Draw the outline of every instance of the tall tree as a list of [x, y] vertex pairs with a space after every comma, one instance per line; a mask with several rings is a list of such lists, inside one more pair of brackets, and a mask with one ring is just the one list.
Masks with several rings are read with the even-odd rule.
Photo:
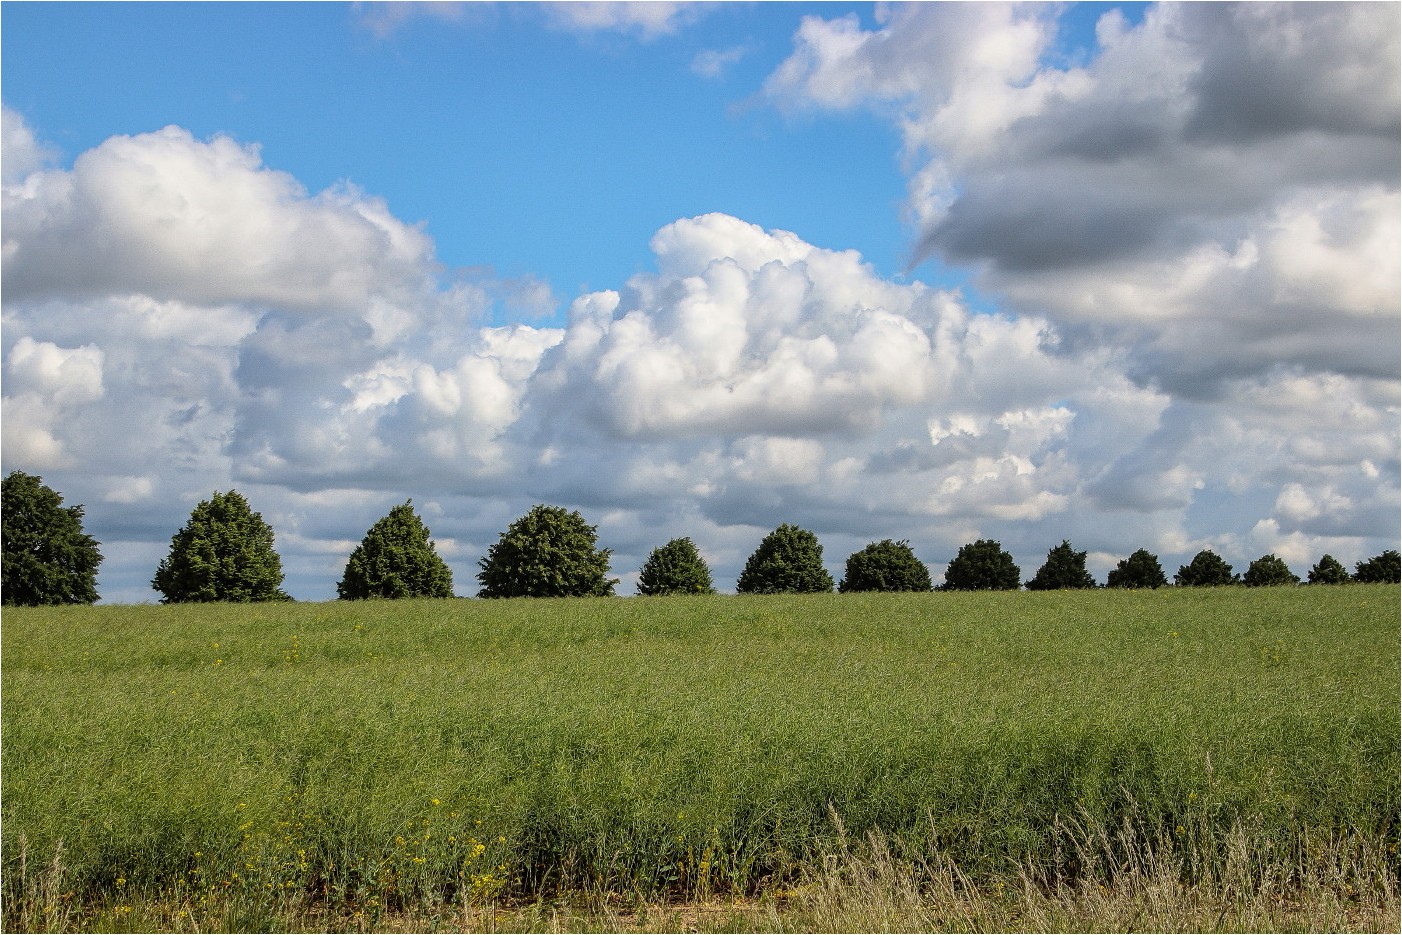
[[1067, 540], [1063, 540], [1061, 544], [1050, 549], [1046, 560], [1032, 579], [1025, 586], [1030, 590], [1084, 589], [1096, 588], [1096, 583], [1086, 568], [1086, 552], [1076, 552]]
[[1167, 579], [1157, 556], [1144, 549], [1139, 549], [1118, 563], [1115, 569], [1108, 572], [1106, 588], [1144, 588], [1153, 589], [1167, 585]]
[[607, 578], [611, 550], [597, 548], [597, 528], [586, 523], [581, 514], [558, 507], [536, 505], [526, 514], [512, 523], [479, 561], [479, 596], [484, 598], [535, 597], [612, 596], [617, 579]]
[[1233, 585], [1238, 583], [1238, 576], [1232, 573], [1232, 566], [1210, 549], [1199, 551], [1188, 565], [1181, 566], [1175, 577], [1175, 584], [1179, 586], [1206, 587]]
[[1351, 580], [1346, 568], [1331, 555], [1327, 553], [1309, 570], [1307, 580], [1309, 584], [1342, 584], [1347, 583]]
[[887, 539], [871, 543], [848, 557], [844, 576], [838, 588], [842, 593], [868, 591], [930, 591], [932, 586], [928, 568], [915, 555], [908, 541], [903, 540], [898, 542]]
[[338, 596], [342, 599], [431, 597], [436, 598], [452, 597], [452, 572], [437, 553], [429, 530], [412, 508], [412, 500], [392, 508], [388, 514], [373, 525], [348, 559], [342, 579], [337, 586]]
[[0, 566], [0, 594], [5, 605], [30, 606], [64, 604], [90, 604], [98, 599], [95, 576], [102, 559], [97, 541], [84, 532], [82, 522], [84, 511], [81, 505], [63, 507], [63, 496], [44, 484], [40, 477], [13, 470], [0, 484], [0, 539], [3, 543], [3, 562]]
[[674, 539], [652, 551], [641, 568], [638, 587], [639, 593], [646, 596], [677, 594], [714, 594], [711, 570], [690, 538], [683, 537]]
[[946, 569], [945, 581], [940, 590], [952, 591], [975, 590], [1018, 590], [1021, 584], [1020, 570], [1009, 553], [1003, 550], [999, 542], [989, 539], [982, 539], [961, 547]]
[[169, 555], [159, 564], [151, 585], [163, 595], [163, 603], [228, 601], [233, 602], [257, 602], [291, 599], [281, 589], [283, 577], [280, 558], [274, 547], [274, 531], [236, 490], [225, 493], [215, 492], [210, 499], [201, 502], [194, 508], [186, 525], [173, 536]]
[[737, 582], [737, 592], [745, 594], [798, 593], [832, 592], [835, 582], [822, 564], [822, 548], [813, 532], [785, 523], [766, 536], [748, 560]]

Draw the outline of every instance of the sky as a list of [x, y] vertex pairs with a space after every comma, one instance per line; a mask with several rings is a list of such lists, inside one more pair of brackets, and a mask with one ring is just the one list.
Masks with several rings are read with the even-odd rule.
[[538, 502], [578, 509], [597, 530], [626, 595], [651, 549], [689, 535], [727, 592], [762, 536], [784, 521], [815, 531], [836, 579], [850, 554], [875, 539], [907, 539], [938, 580], [962, 543], [997, 538], [1031, 579], [1049, 549], [1068, 538], [1098, 579], [1137, 548], [1156, 553], [1168, 574], [1208, 547], [1241, 570], [1271, 552], [1302, 576], [1326, 551], [1349, 566], [1399, 543], [1399, 281], [1399, 7], [1395, 4], [222, 3], [8, 3], [0, 7], [2, 469], [35, 472], [84, 513], [105, 557], [97, 582], [104, 602], [157, 601], [149, 579], [194, 505], [218, 490], [239, 489], [271, 525], [294, 598], [330, 600], [352, 549], [375, 520], [412, 498], [464, 596], [476, 594], [477, 562], [508, 524]]

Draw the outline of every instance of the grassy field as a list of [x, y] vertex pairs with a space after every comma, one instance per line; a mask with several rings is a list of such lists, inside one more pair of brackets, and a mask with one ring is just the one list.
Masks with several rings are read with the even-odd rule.
[[[1395, 585], [1118, 592], [396, 602], [6, 609], [3, 623], [3, 905], [5, 929], [210, 930], [497, 927], [626, 929], [1121, 928], [1138, 902], [1178, 894], [1150, 917], [1166, 928], [1383, 928], [1396, 926], [1399, 788], [1399, 590]], [[700, 918], [667, 916], [676, 907], [729, 907]], [[1108, 893], [1122, 900], [1098, 916], [1091, 908]], [[583, 917], [542, 907], [593, 906]]]

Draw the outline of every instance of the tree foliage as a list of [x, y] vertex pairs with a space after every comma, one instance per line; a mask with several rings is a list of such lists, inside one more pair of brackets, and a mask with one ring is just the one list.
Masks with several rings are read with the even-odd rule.
[[1402, 557], [1397, 550], [1389, 550], [1356, 564], [1353, 580], [1362, 583], [1402, 583]]
[[1021, 585], [1021, 573], [1010, 554], [1006, 552], [996, 540], [986, 539], [961, 546], [955, 558], [949, 563], [941, 589], [948, 591], [1004, 590], [1017, 590]]
[[3, 518], [0, 540], [3, 544], [3, 562], [0, 566], [0, 594], [5, 605], [31, 606], [65, 604], [90, 604], [98, 599], [95, 576], [102, 559], [97, 541], [83, 531], [82, 520], [84, 512], [82, 505], [64, 507], [62, 496], [44, 484], [40, 477], [13, 470], [0, 484], [0, 514]]
[[336, 586], [340, 599], [386, 598], [391, 599], [417, 597], [444, 598], [453, 596], [451, 570], [437, 553], [429, 530], [412, 508], [411, 500], [392, 509], [372, 526], [348, 559], [342, 579]]
[[538, 504], [508, 527], [479, 562], [479, 596], [483, 598], [612, 596], [617, 579], [608, 578], [610, 550], [597, 548], [597, 527], [588, 525], [579, 512]]
[[1067, 540], [1063, 540], [1061, 544], [1050, 549], [1046, 560], [1032, 579], [1025, 586], [1030, 590], [1086, 589], [1096, 587], [1096, 583], [1086, 568], [1086, 552], [1076, 552]]
[[1115, 569], [1111, 570], [1107, 577], [1106, 587], [1135, 589], [1142, 588], [1154, 589], [1167, 585], [1167, 579], [1157, 556], [1144, 549], [1139, 549], [1118, 563]]
[[745, 594], [794, 593], [815, 593], [833, 591], [834, 581], [822, 564], [822, 548], [813, 532], [785, 523], [766, 536], [748, 560], [737, 582], [737, 592]]
[[1181, 586], [1205, 587], [1233, 585], [1238, 583], [1238, 576], [1232, 573], [1232, 566], [1211, 550], [1207, 549], [1199, 552], [1188, 565], [1181, 566], [1175, 576], [1175, 584]]
[[1308, 572], [1307, 580], [1309, 584], [1342, 584], [1347, 583], [1351, 580], [1347, 571], [1341, 563], [1331, 555], [1326, 553], [1321, 558]]
[[1292, 572], [1284, 561], [1272, 553], [1261, 557], [1251, 563], [1242, 580], [1245, 585], [1253, 587], [1295, 585], [1300, 583], [1300, 578]]
[[888, 539], [871, 543], [848, 557], [843, 578], [837, 589], [841, 592], [882, 591], [931, 591], [932, 583], [928, 568], [915, 555], [907, 540], [895, 541]]
[[274, 531], [237, 491], [215, 492], [211, 498], [198, 504], [184, 527], [172, 537], [169, 555], [159, 564], [151, 585], [163, 595], [163, 603], [227, 601], [232, 602], [256, 602], [290, 599], [280, 586], [284, 578], [279, 555], [274, 549]]
[[652, 551], [646, 560], [640, 572], [638, 588], [640, 594], [650, 596], [676, 594], [715, 594], [710, 569], [691, 539], [684, 537], [674, 539]]

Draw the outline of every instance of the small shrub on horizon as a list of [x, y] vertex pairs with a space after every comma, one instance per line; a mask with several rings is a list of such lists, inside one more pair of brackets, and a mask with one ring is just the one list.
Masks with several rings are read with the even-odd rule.
[[1137, 589], [1141, 588], [1154, 589], [1168, 585], [1167, 579], [1157, 556], [1144, 549], [1139, 549], [1118, 563], [1117, 567], [1109, 572], [1106, 583], [1106, 588], [1116, 588]]
[[1349, 583], [1351, 579], [1346, 569], [1332, 555], [1325, 553], [1317, 564], [1310, 569], [1307, 580], [1309, 584], [1342, 584]]
[[399, 598], [421, 597], [444, 598], [453, 596], [451, 570], [437, 553], [429, 530], [414, 511], [411, 500], [392, 508], [388, 514], [373, 525], [348, 559], [342, 579], [336, 587], [340, 599]]
[[169, 555], [161, 561], [151, 582], [152, 587], [163, 594], [162, 603], [229, 601], [242, 603], [291, 600], [281, 588], [283, 577], [280, 557], [274, 549], [274, 531], [236, 490], [225, 493], [215, 491], [211, 498], [196, 505], [186, 525], [172, 537]]
[[1249, 587], [1295, 585], [1300, 583], [1300, 578], [1291, 571], [1284, 561], [1272, 553], [1265, 555], [1251, 563], [1241, 582]]
[[689, 537], [675, 538], [652, 551], [640, 571], [638, 589], [640, 595], [650, 596], [676, 594], [715, 594], [710, 569]]
[[932, 587], [929, 569], [916, 557], [907, 540], [895, 541], [888, 539], [872, 543], [847, 558], [845, 574], [837, 590], [843, 593], [869, 591], [930, 591]]
[[830, 592], [834, 587], [833, 579], [822, 564], [822, 548], [813, 532], [785, 523], [766, 536], [748, 560], [737, 582], [737, 594], [813, 593]]
[[1027, 590], [1089, 589], [1098, 586], [1086, 568], [1087, 552], [1076, 552], [1071, 546], [1068, 540], [1063, 540], [1061, 544], [1049, 550], [1047, 558], [1034, 577], [1026, 584]]
[[538, 504], [510, 525], [479, 561], [480, 598], [527, 597], [612, 597], [617, 579], [608, 578], [610, 549], [597, 549], [597, 527], [587, 524], [579, 512]]
[[1369, 559], [1357, 563], [1353, 580], [1360, 583], [1402, 583], [1402, 555], [1396, 550], [1388, 550]]
[[1239, 583], [1239, 577], [1232, 572], [1232, 567], [1209, 548], [1199, 552], [1188, 565], [1181, 566], [1175, 576], [1175, 584], [1179, 586], [1200, 587], [1209, 587], [1234, 585]]
[[962, 546], [947, 568], [944, 583], [939, 590], [952, 591], [1001, 590], [1018, 590], [1022, 584], [1020, 570], [1012, 558], [996, 540], [984, 539]]

